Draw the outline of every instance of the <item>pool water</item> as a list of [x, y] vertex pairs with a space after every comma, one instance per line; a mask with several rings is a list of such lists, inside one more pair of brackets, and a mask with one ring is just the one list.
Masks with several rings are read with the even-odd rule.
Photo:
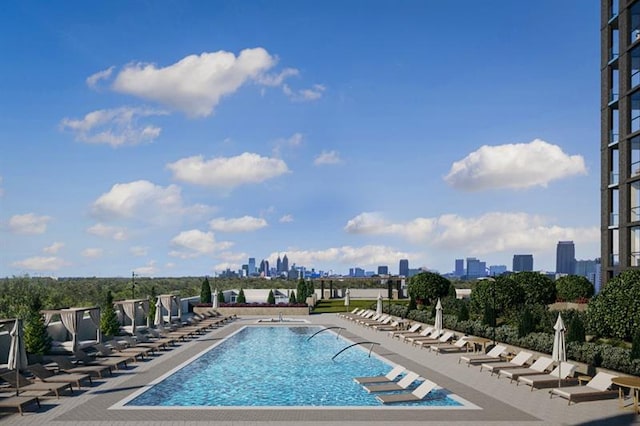
[[[260, 327], [245, 327], [171, 374], [127, 402], [124, 406], [217, 406], [221, 407], [238, 406], [256, 407], [263, 406], [378, 406], [383, 405], [353, 380], [354, 377], [384, 375], [393, 367], [373, 354], [369, 356], [369, 346], [355, 346], [343, 352], [332, 361], [334, 355], [352, 343], [330, 331], [323, 332], [308, 340], [321, 327], [305, 326], [288, 327], [282, 326]], [[460, 402], [450, 398], [445, 390], [439, 389], [429, 394], [424, 401], [403, 405], [434, 406], [461, 406]]]

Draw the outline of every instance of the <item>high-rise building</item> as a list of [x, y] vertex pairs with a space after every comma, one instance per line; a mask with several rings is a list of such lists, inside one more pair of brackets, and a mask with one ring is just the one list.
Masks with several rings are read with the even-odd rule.
[[467, 266], [466, 275], [467, 279], [474, 279], [487, 276], [486, 262], [483, 262], [476, 258], [466, 258]]
[[388, 266], [378, 266], [377, 271], [378, 271], [377, 274], [380, 275], [387, 275], [389, 274], [388, 270]]
[[409, 276], [409, 263], [408, 259], [401, 259], [399, 262], [399, 275], [407, 277]]
[[281, 266], [283, 272], [288, 272], [289, 270], [289, 261], [287, 256], [286, 253], [283, 257]]
[[507, 266], [505, 265], [490, 265], [488, 268], [489, 276], [496, 277], [501, 275], [507, 272]]
[[280, 272], [282, 272], [282, 261], [279, 255], [278, 256], [276, 264], [276, 271], [279, 275]]
[[557, 245], [556, 258], [556, 273], [567, 274], [571, 275], [575, 273], [575, 246], [573, 241], [559, 241]]
[[251, 276], [256, 274], [257, 273], [256, 264], [255, 258], [248, 258], [248, 275]]
[[533, 254], [517, 254], [513, 256], [513, 260], [512, 271], [515, 272], [533, 271]]
[[640, 266], [640, 89], [640, 50], [640, 2], [632, 0], [601, 0], [601, 7], [601, 139], [601, 281], [606, 282], [623, 270]]
[[464, 260], [465, 259], [455, 259], [455, 266], [454, 275], [457, 277], [461, 277], [465, 275]]

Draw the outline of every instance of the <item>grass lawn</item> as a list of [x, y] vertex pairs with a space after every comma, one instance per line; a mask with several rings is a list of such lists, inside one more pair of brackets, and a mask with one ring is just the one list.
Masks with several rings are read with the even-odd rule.
[[356, 308], [375, 309], [377, 301], [376, 299], [365, 300], [363, 299], [351, 299], [350, 305], [348, 307], [344, 305], [344, 299], [323, 299], [317, 304], [312, 313], [335, 313], [351, 311]]

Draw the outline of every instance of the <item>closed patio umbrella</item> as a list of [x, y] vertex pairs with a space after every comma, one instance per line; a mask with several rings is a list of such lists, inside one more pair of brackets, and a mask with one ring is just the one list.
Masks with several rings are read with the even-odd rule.
[[379, 293], [377, 299], [376, 313], [377, 315], [381, 315], [382, 314], [383, 306], [383, 298], [380, 292]]
[[155, 305], [156, 307], [154, 322], [154, 325], [158, 326], [159, 325], [163, 325], [163, 324], [162, 303], [160, 297], [158, 297]]
[[348, 311], [348, 308], [350, 304], [350, 291], [347, 287], [345, 295], [345, 299], [344, 303]]
[[216, 289], [213, 295], [212, 300], [212, 308], [215, 309], [219, 308], [218, 291], [217, 289]]
[[20, 319], [16, 319], [14, 326], [10, 333], [11, 340], [8, 361], [8, 369], [16, 371], [16, 395], [19, 395], [19, 370], [27, 366], [28, 364], [24, 340], [22, 322]]
[[565, 334], [566, 328], [563, 322], [561, 315], [559, 314], [556, 322], [554, 326], [555, 333], [554, 338], [554, 342], [552, 356], [553, 361], [558, 362], [558, 387], [562, 386], [561, 385], [561, 366], [562, 362], [566, 362]]
[[436, 330], [440, 332], [442, 331], [443, 327], [443, 312], [442, 305], [440, 299], [438, 299], [436, 307], [435, 323], [434, 325]]

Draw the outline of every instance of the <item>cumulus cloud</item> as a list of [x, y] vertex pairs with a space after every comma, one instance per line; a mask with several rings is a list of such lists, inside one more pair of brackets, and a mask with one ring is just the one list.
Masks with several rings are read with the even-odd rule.
[[583, 175], [587, 173], [584, 158], [579, 155], [570, 156], [563, 152], [560, 147], [536, 138], [530, 143], [509, 144], [494, 146], [483, 146], [463, 159], [453, 163], [449, 172], [444, 178], [446, 182], [456, 189], [467, 191], [475, 191], [504, 188], [517, 189], [538, 186], [545, 187], [552, 181], [575, 175]]
[[247, 216], [237, 218], [214, 218], [209, 223], [210, 228], [215, 231], [224, 232], [251, 232], [269, 226], [265, 219]]
[[204, 232], [194, 229], [187, 231], [183, 231], [171, 240], [171, 245], [175, 248], [169, 254], [171, 256], [185, 259], [189, 258], [193, 258], [214, 253], [217, 250], [225, 250], [233, 245], [229, 242], [217, 242], [213, 232]]
[[265, 74], [258, 76], [257, 81], [260, 84], [273, 87], [280, 86], [284, 83], [284, 80], [290, 77], [299, 75], [299, 70], [292, 68], [286, 68], [278, 73], [269, 74]]
[[19, 234], [42, 234], [46, 232], [47, 224], [51, 221], [51, 217], [47, 216], [39, 216], [33, 213], [29, 213], [25, 214], [12, 216], [9, 220], [8, 226], [10, 231]]
[[111, 65], [111, 67], [93, 74], [86, 79], [86, 84], [92, 89], [96, 89], [99, 81], [109, 79], [115, 67]]
[[250, 81], [259, 81], [263, 78], [270, 82], [275, 83], [279, 77], [267, 78], [262, 75], [274, 66], [278, 60], [260, 47], [242, 50], [237, 56], [233, 53], [224, 51], [206, 52], [199, 55], [190, 55], [171, 65], [164, 67], [159, 67], [154, 64], [142, 63], [129, 64], [119, 72], [112, 86], [114, 90], [158, 102], [195, 117], [203, 117], [211, 115], [223, 96], [227, 96], [237, 91], [241, 86]]
[[148, 221], [161, 221], [178, 215], [187, 214], [200, 215], [211, 211], [212, 207], [200, 205], [185, 206], [182, 199], [181, 190], [177, 185], [171, 185], [164, 187], [154, 184], [146, 180], [139, 180], [134, 182], [114, 184], [108, 192], [101, 195], [92, 205], [92, 213], [97, 217], [108, 219], [121, 218], [137, 218]]
[[60, 129], [72, 132], [76, 140], [93, 144], [106, 144], [116, 147], [127, 145], [134, 145], [155, 140], [161, 134], [161, 128], [153, 125], [138, 123], [138, 118], [162, 115], [166, 115], [166, 112], [153, 109], [122, 107], [121, 108], [97, 110], [87, 114], [81, 119], [64, 118], [61, 122]]
[[299, 133], [294, 133], [291, 137], [287, 138], [283, 138], [276, 140], [273, 150], [273, 155], [276, 157], [280, 157], [282, 150], [298, 147], [302, 145], [304, 140], [303, 134]]
[[82, 251], [81, 255], [84, 257], [91, 258], [98, 258], [102, 256], [104, 251], [100, 248], [87, 248]]
[[448, 249], [463, 250], [472, 255], [478, 255], [504, 251], [509, 252], [547, 250], [561, 240], [572, 240], [578, 243], [592, 243], [600, 238], [599, 228], [594, 226], [580, 228], [564, 227], [550, 223], [549, 218], [525, 213], [491, 212], [478, 217], [466, 218], [458, 215], [448, 214], [433, 218], [417, 218], [405, 223], [392, 223], [377, 213], [363, 213], [348, 221], [344, 229], [349, 233], [371, 235], [392, 235], [402, 237], [414, 243], [427, 243], [436, 249]]
[[281, 223], [290, 223], [294, 221], [294, 219], [292, 215], [291, 214], [287, 214], [283, 216], [279, 219], [280, 224]]
[[282, 159], [263, 157], [257, 154], [246, 152], [238, 156], [232, 157], [217, 157], [205, 161], [202, 156], [195, 156], [181, 159], [173, 163], [168, 164], [167, 168], [173, 172], [173, 178], [183, 182], [229, 190], [242, 185], [260, 183], [289, 172], [287, 165]]
[[134, 246], [129, 248], [129, 250], [132, 255], [138, 257], [142, 257], [147, 255], [148, 253], [148, 247], [140, 246]]
[[152, 276], [156, 274], [157, 272], [156, 261], [152, 260], [151, 260], [144, 266], [134, 268], [133, 272], [137, 275]]
[[338, 164], [342, 161], [340, 157], [338, 152], [334, 150], [330, 151], [323, 151], [314, 159], [314, 165], [329, 165]]
[[213, 271], [223, 271], [228, 269], [233, 270], [238, 270], [243, 262], [245, 262], [248, 256], [246, 253], [242, 252], [237, 253], [231, 252], [221, 252], [215, 256], [221, 261], [213, 267]]
[[94, 235], [104, 238], [111, 239], [118, 241], [126, 240], [128, 237], [127, 233], [127, 229], [122, 227], [112, 226], [101, 223], [98, 223], [86, 229], [88, 233]]
[[312, 101], [321, 98], [326, 88], [324, 85], [316, 84], [310, 88], [306, 89], [296, 90], [291, 89], [288, 85], [284, 84], [283, 83], [282, 88], [283, 92], [287, 97], [293, 101], [297, 102]]
[[52, 256], [50, 257], [33, 257], [18, 261], [12, 263], [12, 266], [29, 270], [38, 271], [55, 271], [61, 268], [71, 264], [58, 257]]
[[55, 242], [51, 245], [43, 248], [43, 251], [48, 254], [56, 254], [64, 247], [64, 243], [60, 242]]

